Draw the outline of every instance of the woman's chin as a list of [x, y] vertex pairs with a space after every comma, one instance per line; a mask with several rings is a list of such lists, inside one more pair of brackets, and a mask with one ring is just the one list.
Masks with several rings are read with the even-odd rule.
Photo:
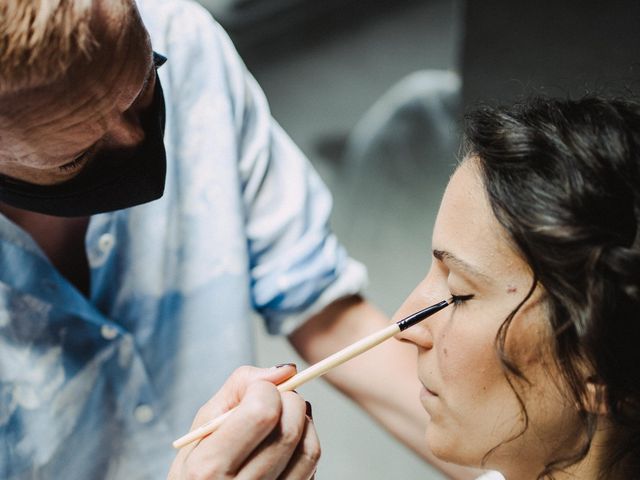
[[426, 442], [430, 450], [438, 459], [448, 463], [467, 466], [477, 466], [478, 462], [464, 455], [464, 448], [460, 448], [461, 445], [452, 440], [454, 436], [440, 430], [432, 425], [429, 425], [426, 433]]
[[432, 425], [429, 425], [426, 432], [426, 441], [427, 445], [432, 453], [439, 459], [447, 462], [451, 462], [451, 458], [453, 454], [452, 448], [445, 442], [442, 441], [441, 434], [435, 431], [438, 429]]

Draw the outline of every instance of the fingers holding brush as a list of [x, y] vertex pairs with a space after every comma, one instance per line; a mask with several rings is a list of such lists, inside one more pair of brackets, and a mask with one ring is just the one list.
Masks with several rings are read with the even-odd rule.
[[216, 395], [201, 409], [190, 432], [173, 442], [174, 448], [182, 448], [172, 467], [170, 478], [214, 478], [277, 479], [281, 478], [302, 479], [312, 478], [319, 456], [319, 444], [313, 423], [303, 412], [303, 400], [290, 391], [370, 349], [434, 314], [451, 304], [449, 299], [427, 307], [359, 340], [318, 362], [296, 375], [295, 365], [284, 365], [266, 370], [245, 367], [236, 372]]
[[[169, 478], [175, 480], [186, 478], [193, 479], [277, 479], [287, 467], [300, 443], [316, 432], [306, 428], [305, 401], [298, 395], [291, 392], [280, 393], [274, 384], [287, 378], [295, 373], [295, 366], [286, 366], [281, 369], [257, 369], [245, 367], [234, 373], [217, 394], [199, 410], [193, 429], [227, 411], [225, 419], [214, 433], [186, 446], [180, 450], [172, 466]], [[296, 479], [304, 476], [291, 476], [286, 478]]]
[[[389, 325], [349, 345], [309, 367], [298, 374], [288, 376], [273, 374], [273, 368], [267, 376], [275, 378], [264, 378], [276, 384], [280, 392], [292, 391], [305, 383], [326, 373], [332, 369], [389, 339], [408, 328], [418, 323], [441, 310], [450, 304], [452, 300], [448, 299], [427, 307], [399, 321]], [[230, 408], [238, 402], [238, 398], [230, 402], [227, 398], [227, 407], [223, 409], [225, 413], [204, 423], [200, 423], [198, 427], [173, 442], [175, 448], [182, 448], [214, 432], [232, 412]], [[278, 367], [289, 366], [289, 371], [295, 365], [285, 364]], [[211, 402], [217, 404], [218, 394]]]
[[278, 480], [311, 480], [315, 478], [315, 474], [321, 454], [321, 449], [319, 439], [313, 421], [311, 404], [306, 401], [306, 420], [304, 433], [286, 468], [280, 476]]
[[259, 478], [266, 480], [286, 479], [291, 480], [307, 480], [313, 476], [319, 457], [319, 441], [310, 419], [306, 414], [306, 403], [301, 396], [293, 392], [283, 392], [282, 397], [282, 413], [280, 421], [265, 440], [246, 461], [239, 473], [238, 478], [247, 479]]
[[180, 450], [172, 467], [170, 479], [226, 479], [237, 478], [236, 474], [246, 459], [261, 443], [278, 423], [281, 410], [280, 394], [273, 385], [263, 381], [258, 381], [248, 386], [240, 404], [229, 414], [214, 435], [210, 435]]

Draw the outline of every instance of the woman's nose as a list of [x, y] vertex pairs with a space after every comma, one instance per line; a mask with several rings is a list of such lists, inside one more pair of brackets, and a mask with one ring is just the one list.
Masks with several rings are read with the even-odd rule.
[[434, 321], [434, 317], [436, 317], [441, 313], [439, 312], [434, 315], [423, 320], [419, 323], [410, 327], [394, 336], [397, 340], [414, 344], [421, 349], [429, 349], [433, 348], [433, 333], [430, 327], [430, 323]]
[[[446, 297], [442, 283], [438, 281], [438, 276], [437, 272], [432, 265], [426, 277], [417, 285], [398, 310], [392, 319], [396, 322], [406, 317], [431, 305], [435, 305], [441, 300]], [[420, 348], [429, 349], [433, 347], [433, 326], [438, 318], [442, 318], [443, 313], [446, 309], [439, 311], [396, 335], [395, 338], [401, 341], [411, 343]]]

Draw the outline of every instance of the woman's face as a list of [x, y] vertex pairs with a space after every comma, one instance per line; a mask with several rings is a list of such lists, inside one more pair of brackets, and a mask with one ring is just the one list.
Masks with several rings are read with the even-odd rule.
[[432, 243], [433, 253], [432, 264], [427, 276], [415, 289], [395, 315], [399, 318], [437, 301], [454, 296], [473, 296], [459, 305], [452, 305], [432, 317], [402, 333], [399, 338], [417, 345], [419, 378], [424, 387], [419, 397], [430, 418], [426, 433], [427, 441], [434, 454], [444, 460], [459, 464], [480, 466], [487, 452], [500, 445], [487, 459], [485, 466], [509, 473], [508, 478], [529, 478], [528, 468], [540, 471], [549, 458], [556, 458], [562, 445], [567, 445], [567, 434], [575, 434], [576, 409], [559, 391], [550, 354], [543, 347], [549, 334], [540, 288], [537, 288], [515, 317], [508, 331], [505, 349], [531, 383], [527, 384], [514, 378], [514, 386], [521, 396], [529, 416], [529, 425], [524, 434], [513, 440], [524, 429], [524, 420], [518, 400], [507, 380], [495, 346], [496, 335], [501, 324], [523, 299], [532, 285], [532, 275], [526, 263], [517, 255], [492, 212], [474, 160], [468, 158], [455, 173], [445, 192], [434, 228]]

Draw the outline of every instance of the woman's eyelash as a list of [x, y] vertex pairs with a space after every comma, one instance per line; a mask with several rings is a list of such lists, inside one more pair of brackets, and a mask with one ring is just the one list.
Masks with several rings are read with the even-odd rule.
[[465, 302], [466, 301], [474, 297], [474, 295], [473, 294], [463, 295], [456, 295], [452, 294], [451, 298], [451, 302], [454, 306], [458, 306]]

